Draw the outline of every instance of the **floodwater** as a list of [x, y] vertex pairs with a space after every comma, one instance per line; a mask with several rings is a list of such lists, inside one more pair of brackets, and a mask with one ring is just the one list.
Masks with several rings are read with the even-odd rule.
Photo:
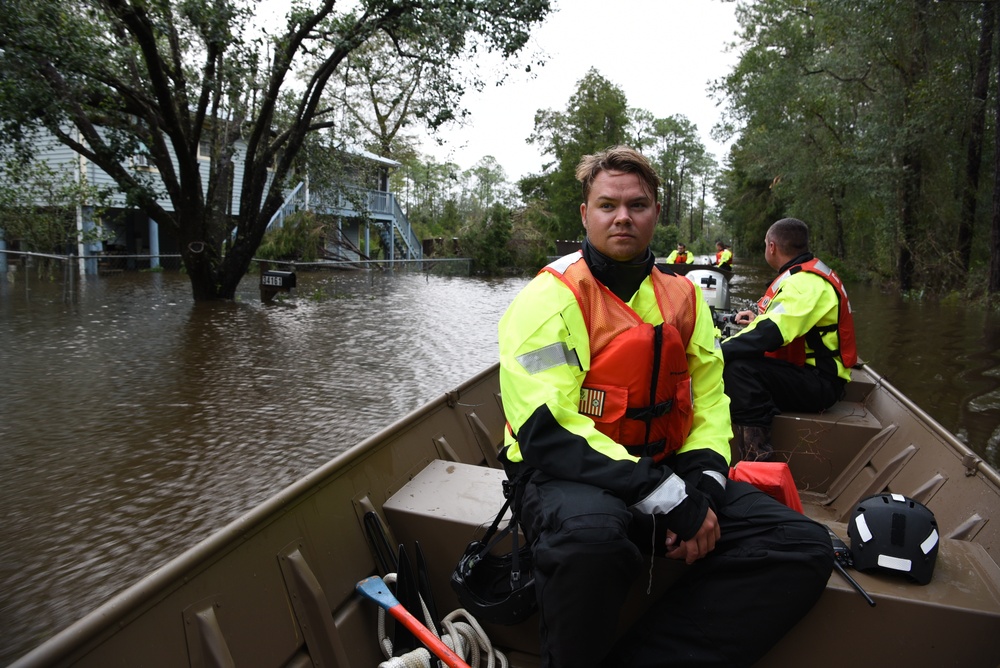
[[246, 281], [236, 304], [195, 305], [186, 276], [173, 273], [133, 273], [81, 282], [72, 291], [59, 284], [30, 280], [0, 287], [0, 476], [0, 666], [8, 663], [125, 587], [336, 455], [492, 364], [497, 358], [497, 326], [501, 313], [527, 279], [493, 281], [376, 271], [299, 274], [294, 306], [262, 306], [254, 278]]
[[[0, 283], [0, 662], [3, 666], [143, 576], [338, 453], [497, 361], [496, 326], [504, 308], [528, 279], [489, 280], [374, 270], [298, 274], [299, 288], [286, 305], [261, 305], [255, 279], [245, 281], [236, 304], [197, 305], [191, 301], [188, 278], [176, 273], [133, 273], [64, 284], [21, 274], [15, 284]], [[857, 316], [860, 356], [996, 466], [1000, 424], [1000, 318], [969, 307], [909, 301], [863, 286], [848, 286]], [[730, 292], [735, 304], [758, 297], [769, 277], [763, 268], [738, 266]]]

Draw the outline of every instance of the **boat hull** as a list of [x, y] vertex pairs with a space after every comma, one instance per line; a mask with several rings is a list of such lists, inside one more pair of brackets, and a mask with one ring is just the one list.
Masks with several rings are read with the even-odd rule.
[[[345, 452], [122, 593], [16, 662], [14, 666], [201, 665], [290, 666], [294, 665], [373, 666], [383, 660], [377, 641], [377, 607], [354, 592], [356, 583], [380, 572], [372, 527], [384, 526], [387, 545], [422, 543], [438, 610], [443, 614], [458, 605], [447, 579], [467, 543], [483, 531], [502, 504], [502, 472], [495, 457], [505, 428], [495, 366]], [[860, 366], [845, 400], [823, 414], [787, 414], [777, 417], [773, 432], [776, 449], [788, 462], [799, 487], [805, 513], [831, 527], [846, 540], [846, 522], [855, 504], [867, 495], [887, 490], [908, 495], [930, 506], [943, 534], [933, 582], [923, 587], [889, 576], [851, 573], [877, 604], [873, 608], [835, 571], [818, 605], [759, 664], [769, 666], [839, 666], [848, 658], [868, 664], [997, 666], [1000, 660], [1000, 569], [996, 562], [1000, 541], [1000, 482], [996, 472], [871, 369]], [[537, 624], [533, 619], [514, 627], [486, 626], [494, 644], [507, 653], [515, 667], [537, 665]], [[657, 559], [653, 580], [657, 592], [666, 589], [684, 566]], [[643, 581], [622, 611], [623, 625], [640, 613], [648, 601]]]

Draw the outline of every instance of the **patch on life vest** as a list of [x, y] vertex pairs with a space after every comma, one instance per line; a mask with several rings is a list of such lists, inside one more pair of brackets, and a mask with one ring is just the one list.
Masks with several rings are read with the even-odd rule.
[[759, 306], [762, 311], [767, 309], [770, 303], [771, 299], [769, 297], [765, 297], [761, 299]]
[[584, 387], [581, 391], [579, 410], [581, 414], [597, 417], [602, 417], [604, 410], [604, 404], [606, 392], [601, 390], [591, 389]]

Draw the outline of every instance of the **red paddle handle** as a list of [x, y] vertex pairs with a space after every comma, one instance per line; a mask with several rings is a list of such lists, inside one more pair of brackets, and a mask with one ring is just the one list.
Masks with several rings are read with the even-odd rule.
[[470, 666], [401, 605], [401, 603], [388, 608], [388, 612], [408, 629], [441, 660], [450, 668], [470, 668]]
[[387, 611], [397, 620], [413, 633], [415, 637], [419, 640], [450, 668], [470, 668], [470, 666], [400, 604], [379, 576], [373, 576], [358, 582], [356, 586], [357, 591], [374, 602]]

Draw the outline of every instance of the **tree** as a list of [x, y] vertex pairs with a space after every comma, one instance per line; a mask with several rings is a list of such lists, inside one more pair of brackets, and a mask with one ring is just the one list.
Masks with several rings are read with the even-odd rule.
[[962, 207], [956, 244], [963, 270], [968, 271], [970, 266], [974, 229], [973, 221], [976, 217], [985, 125], [987, 115], [989, 84], [995, 32], [996, 12], [996, 1], [982, 2], [981, 25], [978, 52], [974, 81], [972, 88], [973, 109], [971, 115], [967, 149], [966, 176], [962, 198]]
[[653, 119], [648, 132], [649, 155], [656, 165], [663, 182], [662, 205], [660, 223], [680, 226], [685, 200], [685, 189], [691, 195], [696, 177], [707, 175], [715, 165], [697, 134], [697, 126], [681, 115], [659, 119]]
[[595, 153], [628, 140], [629, 112], [625, 93], [592, 67], [578, 83], [577, 89], [568, 102], [565, 111], [542, 110], [536, 111], [534, 131], [527, 141], [540, 146], [544, 154], [553, 158], [541, 176], [525, 179], [521, 186], [523, 196], [543, 197], [552, 213], [549, 221], [552, 225], [550, 232], [554, 239], [579, 239], [582, 235], [579, 207], [581, 200], [580, 187], [575, 176], [576, 165], [584, 155]]
[[425, 60], [407, 49], [400, 50], [386, 34], [377, 34], [353, 53], [345, 63], [343, 76], [334, 86], [333, 98], [348, 118], [344, 121], [349, 135], [361, 138], [361, 143], [380, 156], [395, 158], [398, 153], [411, 151], [416, 142], [414, 137], [403, 134], [404, 128], [416, 121], [423, 121], [428, 127], [436, 128], [454, 118], [454, 111], [449, 105], [436, 98], [461, 95], [461, 90], [457, 83], [441, 76], [441, 71], [430, 68]]
[[[337, 109], [323, 104], [328, 87], [350, 56], [384, 35], [399, 56], [421, 63], [440, 82], [456, 82], [455, 87], [440, 86], [426, 111], [429, 118], [446, 118], [464, 85], [460, 70], [479, 49], [514, 58], [525, 47], [530, 31], [549, 11], [549, 0], [362, 0], [341, 11], [334, 0], [293, 4], [280, 31], [254, 35], [251, 6], [232, 0], [167, 0], [151, 3], [134, 0], [7, 0], [0, 8], [0, 139], [30, 147], [31, 131], [42, 128], [109, 174], [134, 206], [144, 208], [163, 230], [177, 238], [195, 300], [232, 298], [260, 243], [269, 220], [283, 203], [282, 189], [311, 133], [336, 126]], [[155, 186], [128, 167], [131, 157], [142, 152], [155, 164], [173, 210], [160, 204]], [[238, 212], [229, 211], [239, 139], [244, 140]], [[211, 155], [207, 179], [199, 171], [199, 151]]]
[[809, 221], [815, 249], [828, 257], [849, 260], [855, 267], [896, 282], [903, 289], [929, 286], [947, 288], [965, 275], [963, 255], [971, 247], [971, 263], [985, 260], [985, 247], [986, 216], [974, 201], [987, 197], [976, 171], [979, 164], [976, 114], [982, 110], [982, 89], [974, 86], [982, 26], [987, 17], [978, 4], [901, 0], [832, 0], [821, 3], [754, 0], [737, 5], [744, 47], [737, 67], [715, 87], [727, 103], [727, 129], [741, 134], [730, 160], [720, 197], [724, 219], [743, 228], [745, 241], [759, 241], [757, 221], [775, 211]]
[[472, 258], [475, 272], [493, 276], [504, 268], [512, 266], [513, 260], [511, 252], [508, 246], [514, 230], [510, 210], [498, 203], [492, 206], [479, 220], [472, 223], [464, 229], [460, 239], [461, 252]]
[[493, 156], [489, 155], [483, 157], [470, 169], [462, 174], [467, 185], [470, 213], [474, 214], [487, 210], [496, 203], [508, 206], [512, 203], [510, 189], [505, 172]]

